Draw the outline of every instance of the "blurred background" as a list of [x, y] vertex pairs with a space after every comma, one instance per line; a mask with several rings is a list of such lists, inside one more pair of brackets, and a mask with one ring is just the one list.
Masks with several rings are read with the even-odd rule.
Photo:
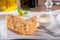
[[[60, 0], [8, 0], [10, 1], [6, 0], [0, 0], [0, 11], [11, 11], [16, 10], [17, 6], [17, 4], [19, 8], [24, 10], [31, 11], [36, 11], [40, 12], [41, 11], [45, 11], [47, 9], [46, 6], [46, 5], [49, 6], [50, 6], [52, 10], [55, 10], [60, 9]], [[46, 1], [48, 3], [45, 5]], [[53, 2], [53, 6], [52, 5]], [[52, 6], [52, 7], [51, 7], [51, 6]]]
[[[25, 0], [25, 1], [24, 0], [20, 0], [21, 3], [21, 5], [20, 5], [20, 9], [23, 9], [23, 10], [29, 10], [29, 11], [38, 11], [39, 13], [40, 11], [45, 11], [46, 9], [45, 3], [47, 0], [29, 0], [29, 2], [27, 3], [28, 0]], [[53, 4], [52, 8], [51, 8], [52, 10], [57, 10], [60, 9], [60, 0], [52, 0]], [[22, 3], [25, 2], [24, 5], [28, 5], [29, 7], [27, 7], [25, 6], [26, 7], [22, 6], [23, 4]], [[33, 9], [29, 9], [29, 7]], [[31, 4], [31, 3], [33, 3]], [[29, 4], [30, 3], [30, 4]], [[32, 5], [33, 4], [33, 5]], [[35, 6], [34, 5], [35, 5]], [[32, 6], [32, 7], [31, 7]]]

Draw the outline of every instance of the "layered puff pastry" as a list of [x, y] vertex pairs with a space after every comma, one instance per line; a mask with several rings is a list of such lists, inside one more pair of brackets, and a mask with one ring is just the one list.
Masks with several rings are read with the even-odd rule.
[[6, 25], [8, 29], [22, 35], [28, 35], [33, 34], [36, 30], [37, 32], [37, 17], [36, 16], [29, 18], [25, 20], [20, 16], [16, 16], [9, 14], [7, 14], [6, 17]]

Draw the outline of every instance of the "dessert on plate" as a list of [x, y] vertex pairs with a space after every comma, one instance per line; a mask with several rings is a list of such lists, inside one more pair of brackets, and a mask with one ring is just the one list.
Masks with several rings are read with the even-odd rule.
[[37, 32], [37, 24], [36, 26], [37, 21], [37, 17], [36, 16], [29, 18], [25, 20], [20, 16], [10, 15], [12, 14], [7, 14], [6, 17], [6, 24], [8, 29], [15, 32], [19, 34], [26, 35], [33, 34], [36, 30]]

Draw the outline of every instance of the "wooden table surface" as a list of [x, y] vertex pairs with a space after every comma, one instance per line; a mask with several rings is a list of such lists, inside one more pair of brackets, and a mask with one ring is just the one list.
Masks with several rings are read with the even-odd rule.
[[[46, 11], [47, 8], [45, 6], [41, 5], [42, 6], [39, 6], [35, 8], [32, 10], [27, 9], [23, 8], [21, 9], [28, 11], [36, 11], [34, 12]], [[54, 6], [50, 9], [55, 10], [56, 10], [60, 9], [60, 5], [52, 5]]]

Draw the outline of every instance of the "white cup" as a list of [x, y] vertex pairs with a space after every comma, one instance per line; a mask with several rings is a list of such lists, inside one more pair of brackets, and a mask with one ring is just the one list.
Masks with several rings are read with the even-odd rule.
[[37, 16], [38, 18], [38, 23], [43, 26], [49, 26], [54, 20], [54, 19], [53, 15], [45, 13], [46, 14], [41, 14]]

